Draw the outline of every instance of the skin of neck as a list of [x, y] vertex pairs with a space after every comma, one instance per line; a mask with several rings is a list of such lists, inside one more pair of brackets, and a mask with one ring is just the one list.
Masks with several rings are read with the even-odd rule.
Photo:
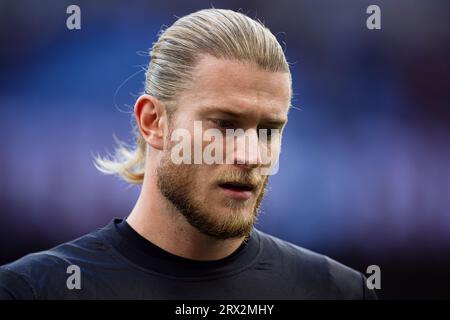
[[158, 162], [158, 154], [160, 151], [152, 148], [151, 152], [147, 151], [145, 169], [145, 174], [140, 194], [136, 203], [126, 221], [137, 233], [146, 239], [169, 253], [188, 259], [206, 261], [222, 259], [233, 253], [244, 241], [246, 237], [229, 239], [216, 239], [212, 237], [201, 233], [195, 227], [191, 226], [182, 214], [161, 193], [157, 185], [156, 166]]

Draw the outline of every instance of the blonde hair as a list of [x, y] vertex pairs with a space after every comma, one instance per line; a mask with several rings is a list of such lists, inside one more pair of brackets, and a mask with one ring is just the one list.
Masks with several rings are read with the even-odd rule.
[[[178, 19], [172, 26], [160, 32], [158, 40], [154, 43], [150, 53], [150, 62], [146, 71], [145, 88], [145, 93], [154, 96], [165, 104], [169, 115], [173, 114], [176, 103], [177, 93], [187, 89], [187, 85], [192, 81], [192, 72], [201, 54], [209, 54], [217, 58], [253, 63], [265, 70], [273, 72], [285, 72], [290, 74], [289, 67], [282, 49], [276, 38], [260, 21], [254, 20], [241, 13], [230, 10], [212, 8], [198, 11]], [[140, 133], [136, 123], [133, 127], [136, 144], [135, 148], [130, 148], [118, 140], [115, 156], [110, 159], [97, 156], [94, 161], [95, 167], [103, 173], [118, 175], [126, 181], [133, 184], [142, 184], [145, 171], [146, 142]]]

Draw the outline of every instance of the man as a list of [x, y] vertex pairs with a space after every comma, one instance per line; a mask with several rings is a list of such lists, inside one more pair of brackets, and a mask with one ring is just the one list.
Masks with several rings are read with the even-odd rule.
[[[47, 251], [28, 255], [0, 268], [0, 297], [6, 299], [297, 299], [371, 299], [376, 296], [367, 289], [363, 275], [330, 259], [264, 233], [254, 227], [270, 173], [276, 163], [281, 147], [281, 133], [286, 123], [291, 97], [291, 74], [282, 49], [273, 34], [260, 23], [242, 14], [227, 10], [207, 9], [182, 17], [161, 34], [151, 51], [151, 60], [146, 74], [145, 93], [138, 98], [134, 106], [136, 147], [133, 151], [120, 144], [115, 159], [96, 158], [96, 167], [104, 173], [121, 175], [128, 182], [142, 185], [141, 193], [134, 208], [125, 220], [116, 219], [104, 228]], [[258, 141], [247, 148], [246, 140]], [[210, 143], [215, 144], [213, 153]]]

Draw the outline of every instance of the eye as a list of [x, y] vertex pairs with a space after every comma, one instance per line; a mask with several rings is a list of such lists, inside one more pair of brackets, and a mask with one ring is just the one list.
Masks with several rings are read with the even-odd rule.
[[279, 130], [276, 128], [259, 128], [258, 131], [258, 136], [263, 132], [267, 133], [266, 134], [266, 136], [269, 140], [270, 139], [276, 134], [276, 132], [275, 130]]
[[234, 129], [235, 127], [235, 123], [233, 121], [221, 119], [212, 119], [212, 120], [219, 128], [224, 129]]

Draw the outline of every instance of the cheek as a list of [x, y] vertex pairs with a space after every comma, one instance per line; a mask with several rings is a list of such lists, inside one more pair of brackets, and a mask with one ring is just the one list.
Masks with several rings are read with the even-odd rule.
[[196, 165], [192, 166], [192, 172], [195, 173], [191, 176], [197, 185], [197, 187], [202, 189], [200, 190], [204, 191], [206, 189], [210, 188], [211, 181], [212, 177], [212, 166], [208, 165]]
[[191, 196], [196, 199], [200, 202], [206, 204], [210, 202], [214, 191], [211, 185], [214, 183], [213, 176], [210, 166], [206, 165], [192, 165], [190, 169], [189, 177], [190, 181], [189, 181], [191, 192]]

